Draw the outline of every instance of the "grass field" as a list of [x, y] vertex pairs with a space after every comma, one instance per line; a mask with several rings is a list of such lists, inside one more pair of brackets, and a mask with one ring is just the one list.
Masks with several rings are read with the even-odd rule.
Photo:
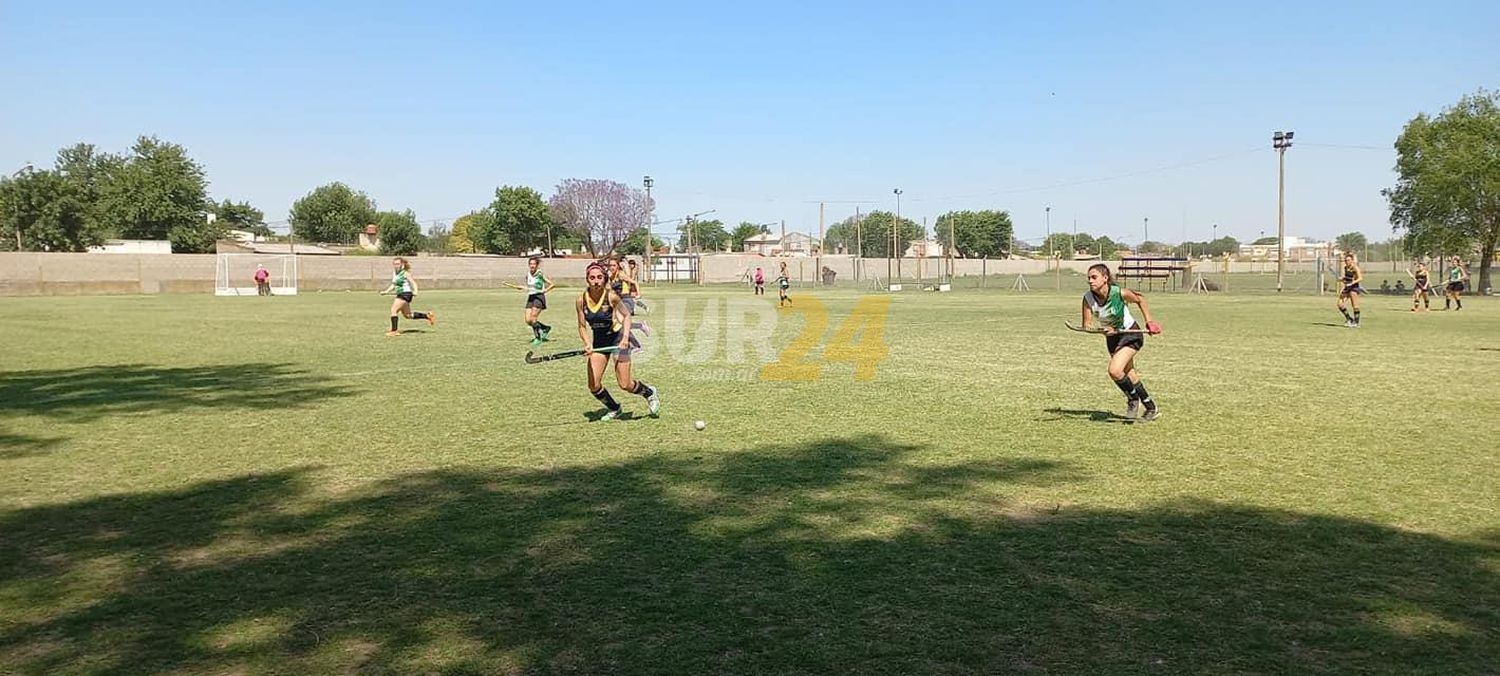
[[[1106, 377], [1103, 339], [1065, 331], [1062, 320], [1077, 320], [1081, 281], [1064, 293], [990, 291], [894, 295], [884, 329], [889, 354], [868, 383], [846, 362], [824, 363], [816, 381], [762, 381], [760, 360], [736, 359], [705, 332], [704, 309], [740, 288], [653, 291], [653, 352], [636, 373], [663, 391], [663, 416], [596, 423], [579, 359], [530, 366], [515, 292], [426, 292], [417, 299], [441, 318], [395, 339], [383, 336], [388, 298], [344, 293], [268, 299], [177, 296], [1, 299], [7, 345], [0, 366], [0, 673], [1097, 673], [1498, 673], [1500, 655], [1500, 302], [1470, 298], [1462, 312], [1409, 313], [1404, 298], [1367, 297], [1364, 327], [1345, 330], [1330, 297], [1158, 294], [1149, 297], [1166, 333], [1150, 339], [1138, 363], [1164, 417], [1149, 424], [1125, 424], [1122, 397]], [[826, 340], [865, 295], [828, 290]], [[575, 346], [564, 293], [552, 295], [557, 350]], [[772, 341], [779, 350], [800, 333], [806, 314], [781, 312]], [[609, 386], [638, 417], [645, 404]]]

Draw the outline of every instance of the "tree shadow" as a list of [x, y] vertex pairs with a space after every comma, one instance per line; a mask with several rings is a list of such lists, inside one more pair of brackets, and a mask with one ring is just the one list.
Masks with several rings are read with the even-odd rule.
[[1115, 412], [1100, 410], [1065, 409], [1056, 407], [1043, 410], [1055, 417], [1049, 419], [1054, 420], [1085, 418], [1094, 422], [1102, 422], [1120, 424], [1131, 424], [1133, 420]]
[[38, 437], [0, 432], [0, 460], [14, 459], [45, 454], [64, 439], [58, 437]]
[[192, 409], [240, 408], [247, 409], [300, 407], [328, 398], [350, 395], [352, 389], [332, 384], [309, 372], [295, 369], [289, 364], [251, 363], [196, 367], [166, 368], [143, 365], [95, 366], [71, 369], [0, 372], [0, 415], [38, 415], [83, 422], [110, 415], [151, 412], [174, 412]]
[[1261, 672], [1475, 673], [1500, 663], [1499, 537], [1454, 541], [1350, 519], [1187, 501], [1138, 510], [1035, 509], [1008, 495], [1077, 479], [1066, 465], [1039, 459], [933, 466], [934, 450], [859, 436], [692, 458], [663, 454], [616, 464], [540, 470], [448, 470], [405, 475], [347, 493], [321, 492], [306, 469], [245, 477], [166, 492], [133, 494], [9, 511], [0, 520], [0, 672], [58, 673], [423, 671], [455, 673], [618, 672], [730, 673]]

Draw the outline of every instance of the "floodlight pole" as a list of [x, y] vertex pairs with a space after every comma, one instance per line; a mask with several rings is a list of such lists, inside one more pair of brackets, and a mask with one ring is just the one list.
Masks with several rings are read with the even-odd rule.
[[1285, 234], [1285, 151], [1292, 146], [1294, 132], [1275, 131], [1273, 135], [1273, 147], [1278, 151], [1278, 235], [1277, 288], [1278, 294], [1283, 290], [1284, 270], [1284, 265], [1286, 253]]

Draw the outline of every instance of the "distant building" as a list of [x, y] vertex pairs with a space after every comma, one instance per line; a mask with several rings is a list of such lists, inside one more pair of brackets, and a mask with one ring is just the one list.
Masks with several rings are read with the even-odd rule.
[[944, 256], [945, 247], [942, 244], [934, 240], [913, 240], [909, 242], [906, 250], [902, 255], [909, 258], [940, 258]]
[[781, 255], [794, 256], [804, 256], [813, 255], [818, 252], [818, 244], [816, 238], [806, 234], [797, 232], [790, 232], [781, 240]]
[[88, 253], [109, 254], [172, 254], [170, 241], [164, 240], [116, 240], [107, 240], [103, 245], [88, 248]]
[[780, 250], [781, 239], [778, 235], [774, 235], [770, 233], [763, 233], [746, 239], [744, 245], [744, 252], [766, 256], [776, 255]]
[[359, 247], [366, 250], [379, 250], [379, 244], [378, 227], [374, 224], [368, 224], [359, 235], [358, 242]]
[[247, 253], [273, 255], [286, 255], [294, 253], [298, 255], [340, 255], [339, 251], [311, 244], [278, 242], [241, 242], [230, 240], [220, 240], [216, 245], [216, 253]]
[[[1310, 261], [1329, 256], [1333, 248], [1331, 242], [1289, 236], [1285, 238], [1287, 261]], [[1269, 244], [1241, 244], [1239, 248], [1239, 258], [1243, 260], [1274, 261], [1278, 259], [1278, 249], [1275, 243]]]

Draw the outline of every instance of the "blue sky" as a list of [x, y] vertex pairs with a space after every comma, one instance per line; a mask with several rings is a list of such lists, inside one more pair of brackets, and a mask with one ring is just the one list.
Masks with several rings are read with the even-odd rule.
[[248, 200], [280, 221], [293, 201], [319, 184], [339, 179], [372, 195], [382, 208], [413, 208], [423, 220], [455, 217], [487, 203], [498, 184], [525, 184], [548, 194], [562, 178], [609, 178], [637, 186], [650, 173], [661, 219], [712, 209], [727, 223], [787, 221], [789, 229], [817, 232], [819, 199], [831, 223], [860, 208], [894, 208], [893, 188], [902, 188], [902, 214], [931, 222], [947, 209], [1007, 208], [1023, 238], [1040, 239], [1048, 204], [1054, 231], [1073, 227], [1135, 243], [1148, 217], [1152, 240], [1207, 239], [1213, 230], [1245, 239], [1276, 229], [1276, 158], [1268, 140], [1273, 129], [1295, 129], [1298, 143], [1288, 154], [1288, 233], [1324, 237], [1355, 229], [1382, 238], [1389, 232], [1381, 189], [1393, 181], [1391, 143], [1412, 114], [1437, 111], [1478, 87], [1500, 88], [1500, 2], [1255, 3], [1255, 7], [1216, 7], [1209, 3], [824, 3], [409, 3], [272, 3], [228, 8], [202, 3], [0, 3], [0, 166], [49, 165], [58, 148], [83, 140], [121, 152], [141, 133], [181, 143], [207, 168], [213, 196]]

